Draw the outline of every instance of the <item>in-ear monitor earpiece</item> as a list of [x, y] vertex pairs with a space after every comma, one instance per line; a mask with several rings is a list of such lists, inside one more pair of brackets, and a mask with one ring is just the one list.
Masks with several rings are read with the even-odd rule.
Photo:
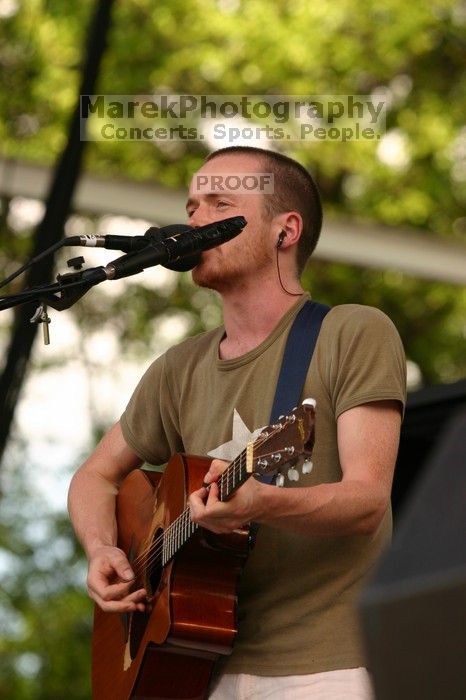
[[279, 235], [276, 245], [277, 249], [280, 248], [283, 242], [283, 241], [287, 234], [286, 233], [284, 230], [282, 230]]

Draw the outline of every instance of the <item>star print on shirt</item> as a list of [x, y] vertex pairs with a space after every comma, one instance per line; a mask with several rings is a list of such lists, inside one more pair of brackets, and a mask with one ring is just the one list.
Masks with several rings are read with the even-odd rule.
[[207, 456], [231, 462], [242, 452], [250, 441], [254, 441], [259, 435], [264, 428], [259, 428], [252, 432], [248, 428], [244, 422], [236, 409], [234, 409], [233, 416], [232, 439], [209, 452]]

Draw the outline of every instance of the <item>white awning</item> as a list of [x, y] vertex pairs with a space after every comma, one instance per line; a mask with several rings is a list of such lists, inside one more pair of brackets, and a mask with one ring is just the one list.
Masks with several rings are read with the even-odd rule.
[[[319, 243], [314, 254], [316, 258], [360, 266], [388, 270], [396, 270], [412, 276], [462, 285], [466, 285], [466, 245], [416, 230], [392, 228], [377, 224], [361, 225], [349, 220], [326, 220]], [[96, 215], [113, 214], [145, 219], [157, 225], [185, 222], [185, 193], [164, 188], [156, 184], [103, 178], [85, 173], [79, 181], [74, 199], [74, 211]], [[52, 170], [48, 167], [17, 161], [0, 159], [0, 194], [44, 200], [48, 191]]]

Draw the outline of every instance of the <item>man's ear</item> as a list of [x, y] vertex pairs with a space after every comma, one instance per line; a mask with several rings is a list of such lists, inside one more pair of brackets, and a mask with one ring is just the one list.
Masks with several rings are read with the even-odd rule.
[[297, 212], [289, 212], [277, 216], [276, 223], [280, 228], [276, 243], [277, 249], [284, 249], [296, 244], [298, 242], [301, 235], [303, 226], [301, 215]]

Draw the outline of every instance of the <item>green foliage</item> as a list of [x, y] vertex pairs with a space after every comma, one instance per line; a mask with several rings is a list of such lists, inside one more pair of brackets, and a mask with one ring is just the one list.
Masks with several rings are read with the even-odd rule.
[[306, 288], [312, 289], [313, 296], [332, 305], [339, 303], [357, 303], [371, 305], [384, 310], [395, 324], [403, 340], [409, 359], [422, 369], [423, 381], [428, 385], [438, 382], [440, 377], [445, 383], [466, 375], [466, 337], [460, 334], [464, 326], [466, 303], [466, 292], [445, 284], [414, 280], [396, 272], [383, 272], [313, 261], [307, 268], [303, 277]]
[[28, 0], [17, 4], [18, 11], [7, 17], [0, 17], [0, 72], [2, 88], [0, 99], [0, 128], [3, 156], [19, 157], [40, 162], [51, 162], [61, 150], [65, 142], [67, 121], [78, 90], [83, 46], [91, 7], [91, 0], [63, 2], [41, 2], [37, 0]]
[[[155, 93], [316, 95], [323, 94], [367, 94], [380, 91], [388, 98], [387, 137], [398, 149], [398, 158], [383, 156], [381, 141], [287, 142], [287, 151], [313, 171], [323, 194], [327, 214], [418, 228], [436, 235], [466, 239], [464, 133], [466, 82], [463, 68], [465, 16], [459, 0], [439, 0], [414, 7], [397, 0], [361, 4], [358, 0], [325, 0], [317, 6], [299, 1], [182, 0], [170, 1], [133, 0], [115, 5], [113, 26], [98, 88], [104, 94], [150, 95]], [[5, 155], [53, 163], [64, 143], [67, 121], [75, 103], [85, 29], [92, 7], [91, 1], [67, 3], [27, 1], [8, 18], [0, 19], [3, 36], [0, 45], [0, 67], [7, 89], [0, 95], [2, 146]], [[425, 382], [447, 381], [464, 375], [464, 296], [453, 286], [426, 283], [400, 277], [400, 284], [388, 284], [389, 276], [368, 271], [361, 274], [375, 281], [380, 293], [377, 297], [386, 311], [400, 308], [401, 314], [394, 319], [401, 331], [409, 357], [419, 364]], [[203, 144], [195, 142], [109, 142], [89, 142], [86, 156], [87, 170], [159, 183], [168, 187], [185, 187], [206, 153]], [[189, 307], [192, 290], [184, 280], [169, 297], [134, 288], [127, 313], [118, 305], [105, 304], [107, 317], [118, 318], [119, 336], [126, 342], [146, 342], [150, 327], [148, 316], [167, 311], [175, 301], [193, 315], [192, 332], [200, 328], [197, 310]], [[305, 279], [316, 297], [323, 284], [334, 304], [359, 299], [370, 304], [372, 284], [354, 290], [353, 279], [362, 275], [348, 268], [313, 263]], [[415, 303], [405, 303], [408, 295], [414, 299], [443, 298], [443, 304], [425, 305], [421, 314]], [[87, 323], [97, 325], [101, 320], [86, 304]], [[22, 248], [8, 252], [16, 259], [25, 252]]]
[[[466, 240], [464, 116], [466, 104], [466, 78], [464, 70], [464, 4], [459, 0], [441, 0], [407, 4], [401, 0], [322, 0], [318, 3], [295, 0], [129, 0], [114, 4], [114, 22], [99, 84], [101, 93], [140, 95], [159, 93], [279, 95], [367, 94], [381, 90], [389, 99], [386, 140], [369, 142], [289, 142], [287, 152], [308, 167], [317, 177], [328, 215], [422, 229], [433, 235]], [[0, 622], [0, 696], [20, 700], [76, 700], [89, 697], [90, 602], [83, 595], [84, 566], [65, 516], [45, 514], [32, 495], [11, 484], [2, 503], [0, 546], [3, 564]], [[0, 156], [53, 165], [65, 142], [68, 121], [75, 104], [87, 26], [95, 3], [90, 0], [31, 0], [0, 2]], [[451, 381], [464, 376], [466, 369], [466, 293], [453, 286], [416, 280], [394, 272], [379, 272], [314, 261], [305, 270], [304, 283], [315, 297], [333, 304], [351, 302], [374, 304], [387, 312], [400, 330], [409, 358], [419, 366], [424, 383]], [[166, 289], [133, 284], [123, 296], [105, 295], [98, 287], [71, 310], [85, 339], [111, 323], [123, 356], [144, 359], [161, 350], [157, 323], [181, 313], [187, 332], [194, 333], [218, 323], [219, 307], [215, 295], [193, 288], [188, 275], [179, 274]], [[206, 154], [200, 142], [126, 142], [89, 142], [86, 154], [87, 171], [183, 188]], [[13, 230], [7, 219], [9, 202], [4, 198], [0, 215], [0, 269], [4, 277], [29, 257], [32, 230]], [[387, 158], [382, 149], [388, 139], [398, 147], [398, 158]], [[6, 341], [7, 327], [2, 322], [0, 342]], [[96, 434], [104, 427], [95, 422]]]
[[61, 700], [65, 697], [75, 700], [87, 700], [90, 696], [90, 642], [92, 606], [84, 591], [85, 566], [82, 553], [76, 543], [67, 515], [52, 512], [24, 482], [18, 463], [16, 472], [9, 470], [2, 482], [7, 488], [8, 500], [3, 499], [0, 529], [1, 592], [0, 597], [0, 697], [18, 700]]

